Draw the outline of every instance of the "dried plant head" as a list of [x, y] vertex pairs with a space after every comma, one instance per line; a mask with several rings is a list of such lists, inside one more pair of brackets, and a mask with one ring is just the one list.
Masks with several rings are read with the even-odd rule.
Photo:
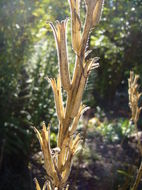
[[133, 71], [131, 71], [130, 74], [130, 79], [129, 77], [128, 82], [129, 90], [128, 88], [129, 100], [129, 106], [131, 110], [132, 114], [132, 121], [133, 119], [134, 123], [137, 123], [142, 107], [137, 106], [139, 105], [139, 101], [142, 94], [142, 93], [139, 92], [139, 86], [138, 82], [139, 78], [139, 75], [135, 75]]

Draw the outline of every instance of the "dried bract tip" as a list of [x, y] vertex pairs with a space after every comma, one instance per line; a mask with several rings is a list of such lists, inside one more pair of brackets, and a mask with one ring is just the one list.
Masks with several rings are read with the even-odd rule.
[[68, 184], [65, 190], [68, 190], [69, 189], [69, 185]]
[[36, 185], [36, 190], [41, 190], [40, 186], [39, 185], [38, 181], [35, 177], [34, 181]]

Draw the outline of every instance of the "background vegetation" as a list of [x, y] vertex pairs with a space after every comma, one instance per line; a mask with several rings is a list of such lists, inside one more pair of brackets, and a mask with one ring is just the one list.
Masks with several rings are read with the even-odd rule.
[[[39, 0], [40, 1], [28, 0], [1, 0], [0, 3], [0, 190], [7, 190], [11, 189], [16, 190], [30, 190], [34, 189], [33, 184], [34, 175], [38, 175], [37, 168], [41, 171], [38, 165], [39, 161], [37, 157], [35, 158], [40, 149], [31, 126], [40, 127], [40, 122], [44, 121], [52, 124], [52, 145], [54, 146], [56, 138], [57, 126], [57, 119], [56, 117], [52, 91], [47, 80], [47, 76], [56, 76], [58, 72], [57, 67], [57, 58], [54, 40], [52, 33], [47, 23], [48, 21], [61, 20], [69, 16], [69, 7], [67, 1]], [[111, 143], [116, 141], [122, 141], [126, 135], [127, 139], [131, 133], [132, 125], [128, 127], [130, 115], [128, 107], [128, 89], [127, 80], [129, 76], [129, 71], [133, 70], [142, 77], [142, 55], [141, 51], [142, 47], [142, 4], [141, 0], [109, 0], [105, 2], [102, 20], [97, 28], [92, 31], [88, 46], [93, 51], [87, 56], [92, 57], [96, 56], [100, 58], [100, 69], [93, 71], [88, 81], [88, 86], [84, 94], [84, 103], [91, 107], [90, 111], [83, 118], [94, 117], [95, 123], [88, 124], [89, 128], [96, 128], [93, 134], [101, 134], [104, 141]], [[70, 69], [72, 72], [73, 64], [72, 50], [70, 44], [70, 27], [68, 27], [68, 38], [70, 61]], [[89, 156], [94, 159], [94, 163], [98, 158], [98, 154], [92, 156], [88, 153], [84, 153], [89, 161]], [[120, 182], [114, 182], [111, 189], [114, 189], [115, 185]], [[84, 3], [82, 0], [82, 9], [84, 9]], [[85, 125], [82, 121], [80, 128]], [[88, 138], [92, 137], [90, 132]], [[85, 186], [83, 186], [89, 189], [89, 185]], [[141, 85], [142, 87], [142, 81], [139, 81]], [[94, 146], [96, 142], [93, 140]]]

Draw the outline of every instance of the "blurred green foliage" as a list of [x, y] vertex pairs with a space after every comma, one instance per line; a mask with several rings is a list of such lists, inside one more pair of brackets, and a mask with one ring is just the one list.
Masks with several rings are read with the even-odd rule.
[[141, 68], [142, 60], [142, 55], [141, 51], [142, 47], [142, 4], [141, 0], [119, 0], [121, 1], [114, 0], [110, 0], [105, 2], [104, 9], [102, 17], [102, 20], [99, 25], [92, 33], [90, 41], [90, 45], [93, 51], [91, 56], [95, 55], [100, 57], [100, 68], [96, 71], [97, 73], [94, 84], [94, 88], [93, 94], [95, 97], [96, 104], [103, 102], [107, 103], [112, 104], [117, 91], [121, 89], [127, 88], [127, 79], [129, 76], [129, 71], [133, 70], [141, 76], [142, 76], [142, 66]]
[[97, 130], [102, 136], [103, 134], [104, 138], [110, 142], [120, 141], [124, 139], [122, 138], [128, 138], [134, 131], [134, 125], [130, 124], [128, 119], [125, 119], [122, 118], [114, 120], [111, 122], [112, 121], [102, 123], [100, 126], [96, 128], [96, 132]]
[[[66, 4], [62, 3], [62, 4], [50, 1], [33, 1], [35, 0], [27, 1], [23, 0], [3, 1], [0, 1], [0, 161], [1, 159], [0, 166], [1, 171], [0, 180], [4, 182], [0, 184], [0, 189], [6, 189], [11, 188], [9, 184], [11, 180], [13, 184], [11, 171], [23, 172], [28, 165], [29, 160], [33, 152], [38, 150], [33, 148], [37, 142], [35, 134], [33, 136], [33, 131], [30, 126], [40, 126], [40, 122], [45, 121], [47, 124], [51, 122], [53, 126], [57, 124], [52, 91], [47, 81], [47, 76], [51, 77], [55, 77], [58, 71], [57, 68], [57, 59], [55, 45], [52, 33], [47, 23], [48, 19], [52, 21], [58, 18], [62, 19], [67, 12]], [[53, 146], [55, 146], [55, 135], [54, 132], [51, 136]], [[12, 185], [12, 189], [19, 189], [18, 184], [17, 187]], [[58, 126], [52, 128], [55, 133]], [[29, 189], [27, 181], [27, 186], [22, 189]], [[59, 9], [63, 9], [62, 13]]]

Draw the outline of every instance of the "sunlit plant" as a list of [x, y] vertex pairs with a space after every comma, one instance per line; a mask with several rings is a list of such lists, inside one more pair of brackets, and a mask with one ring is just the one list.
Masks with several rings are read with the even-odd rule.
[[[139, 86], [138, 82], [139, 78], [139, 75], [135, 75], [134, 72], [131, 71], [130, 74], [130, 78], [128, 79], [129, 91], [128, 89], [129, 97], [129, 106], [131, 110], [132, 114], [132, 119], [134, 123], [136, 132], [137, 134], [138, 145], [138, 149], [140, 153], [141, 158], [142, 160], [142, 146], [140, 136], [138, 134], [138, 128], [137, 123], [139, 119], [140, 113], [142, 109], [142, 105], [140, 108], [139, 106], [139, 102], [140, 98], [142, 95], [142, 93], [139, 92]], [[132, 188], [132, 190], [137, 190], [138, 188], [138, 186], [142, 177], [142, 161], [138, 171], [136, 178], [136, 179]]]
[[[47, 180], [44, 185], [42, 189], [57, 190], [68, 189], [67, 181], [70, 174], [71, 169], [74, 156], [78, 151], [80, 142], [80, 135], [76, 131], [79, 119], [81, 115], [87, 108], [86, 106], [82, 105], [82, 96], [85, 88], [86, 82], [91, 71], [99, 66], [97, 57], [91, 59], [86, 61], [86, 57], [88, 53], [86, 50], [88, 40], [90, 32], [100, 21], [104, 0], [85, 0], [86, 8], [86, 12], [85, 23], [83, 27], [80, 17], [80, 0], [69, 0], [70, 9], [71, 15], [71, 22], [72, 26], [71, 30], [72, 36], [72, 47], [74, 51], [75, 55], [75, 61], [74, 72], [72, 78], [70, 75], [68, 58], [67, 39], [66, 32], [67, 28], [68, 18], [60, 22], [58, 20], [55, 27], [53, 23], [49, 23], [53, 31], [58, 55], [59, 74], [57, 79], [48, 78], [53, 90], [56, 109], [58, 119], [59, 123], [57, 143], [57, 148], [52, 149], [50, 145], [50, 124], [47, 129], [45, 123], [43, 123], [41, 134], [35, 127], [35, 131], [39, 140], [44, 157], [44, 164], [47, 175]], [[62, 93], [63, 89], [67, 95], [66, 103], [64, 105], [63, 102]], [[35, 180], [36, 184], [36, 190], [42, 190], [36, 178]]]

